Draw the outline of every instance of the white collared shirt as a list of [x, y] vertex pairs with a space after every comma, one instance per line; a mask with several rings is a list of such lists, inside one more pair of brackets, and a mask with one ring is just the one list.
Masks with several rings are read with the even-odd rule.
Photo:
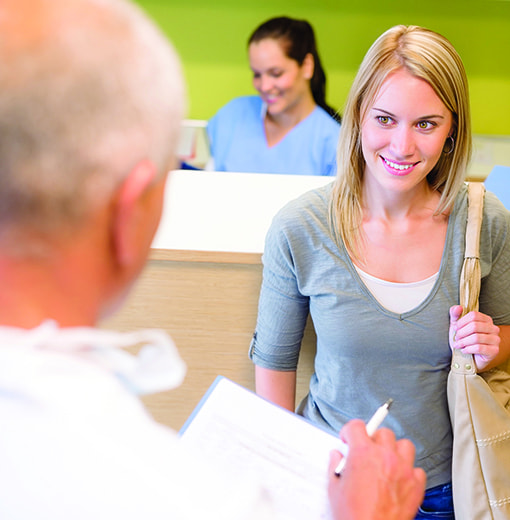
[[[156, 423], [133, 393], [135, 387], [152, 386], [151, 380], [161, 383], [165, 379], [156, 366], [176, 364], [166, 380], [171, 386], [182, 379], [184, 365], [169, 342], [156, 342], [140, 359], [118, 350], [118, 345], [135, 342], [141, 337], [88, 329], [60, 329], [50, 322], [30, 331], [0, 327], [0, 518], [7, 520], [108, 520], [273, 518], [261, 487], [232, 481], [217, 468], [207, 469], [207, 461], [198, 460], [184, 448], [175, 432]], [[166, 350], [166, 354], [154, 350]]]

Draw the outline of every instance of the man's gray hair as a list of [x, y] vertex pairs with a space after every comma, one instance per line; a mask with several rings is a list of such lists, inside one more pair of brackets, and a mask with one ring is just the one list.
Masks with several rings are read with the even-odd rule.
[[184, 106], [184, 87], [179, 60], [170, 44], [149, 19], [135, 6], [123, 0], [1, 0], [0, 12], [0, 231], [26, 227], [36, 232], [50, 232], [64, 223], [76, 223], [106, 200], [134, 165], [141, 160], [149, 158], [163, 174], [175, 153]]

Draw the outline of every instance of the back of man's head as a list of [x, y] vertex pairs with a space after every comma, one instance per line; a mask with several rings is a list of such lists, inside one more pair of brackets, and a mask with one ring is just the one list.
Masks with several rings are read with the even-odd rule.
[[184, 108], [184, 88], [178, 59], [168, 42], [138, 8], [122, 0], [3, 0], [0, 4], [0, 156], [0, 247], [5, 249], [21, 230], [29, 230], [29, 234], [53, 233], [63, 226], [73, 226], [97, 207], [105, 203], [124, 177], [140, 160], [149, 159], [161, 174], [172, 166], [180, 123]]

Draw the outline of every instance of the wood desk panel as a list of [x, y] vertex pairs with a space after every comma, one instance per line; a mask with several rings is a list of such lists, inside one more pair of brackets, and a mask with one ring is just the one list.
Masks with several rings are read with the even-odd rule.
[[[248, 356], [248, 349], [256, 323], [258, 300], [262, 275], [262, 268], [259, 254], [197, 252], [153, 250], [151, 257], [141, 277], [125, 304], [118, 313], [104, 322], [102, 327], [125, 331], [143, 328], [163, 328], [170, 333], [188, 367], [186, 379], [180, 388], [144, 398], [144, 402], [157, 421], [176, 429], [181, 427], [217, 375], [223, 375], [250, 389], [254, 390], [254, 367]], [[298, 374], [298, 399], [306, 395], [315, 352], [315, 334], [310, 323], [306, 329]]]

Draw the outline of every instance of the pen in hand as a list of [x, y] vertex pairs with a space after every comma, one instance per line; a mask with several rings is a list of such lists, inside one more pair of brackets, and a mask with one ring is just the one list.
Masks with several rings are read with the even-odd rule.
[[[381, 406], [377, 409], [375, 413], [368, 422], [366, 426], [367, 435], [371, 437], [379, 427], [388, 414], [390, 407], [394, 400], [390, 398]], [[347, 458], [347, 450], [344, 444], [340, 450], [344, 457], [337, 466], [335, 470], [335, 475], [340, 476], [345, 466]]]

